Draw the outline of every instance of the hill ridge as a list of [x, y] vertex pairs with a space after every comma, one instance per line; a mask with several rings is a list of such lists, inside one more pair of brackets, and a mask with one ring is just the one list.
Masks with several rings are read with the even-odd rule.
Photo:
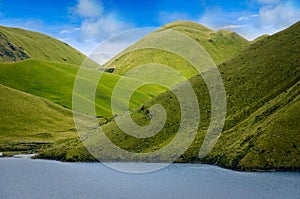
[[[33, 58], [46, 60], [50, 61], [63, 62], [74, 64], [80, 66], [86, 56], [79, 51], [72, 47], [70, 45], [48, 35], [41, 33], [33, 31], [23, 29], [19, 28], [15, 28], [0, 26], [0, 36], [1, 34], [0, 40], [2, 43], [6, 41], [14, 45], [14, 48], [19, 49], [23, 54], [23, 58], [29, 58], [29, 57]], [[22, 56], [14, 60], [18, 61], [22, 60]], [[5, 59], [2, 58], [1, 60], [5, 62]], [[13, 59], [8, 61], [14, 61]]]

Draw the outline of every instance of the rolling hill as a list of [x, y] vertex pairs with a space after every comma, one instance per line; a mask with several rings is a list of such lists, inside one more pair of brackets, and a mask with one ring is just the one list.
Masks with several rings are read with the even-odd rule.
[[0, 59], [4, 62], [11, 62], [18, 61], [30, 58], [59, 62], [74, 64], [79, 66], [85, 58], [86, 56], [81, 53], [77, 50], [67, 44], [60, 41], [49, 36], [36, 32], [21, 29], [17, 28], [12, 28], [0, 26], [0, 37], [2, 42], [1, 49], [6, 49], [6, 55], [4, 52], [2, 58], [5, 54], [7, 58], [8, 57], [13, 57], [10, 59]]
[[[219, 70], [223, 79], [227, 98], [227, 113], [224, 130], [213, 149], [206, 157], [200, 159], [198, 154], [210, 121], [210, 99], [207, 88], [200, 74], [189, 80], [197, 95], [201, 114], [201, 118], [196, 138], [189, 148], [177, 161], [182, 162], [200, 162], [219, 165], [228, 168], [242, 170], [300, 170], [300, 138], [299, 134], [300, 126], [299, 119], [300, 95], [300, 21], [292, 26], [276, 34], [258, 40], [232, 58], [219, 65]], [[150, 107], [155, 104], [160, 104], [164, 107], [168, 117], [162, 130], [154, 136], [149, 138], [136, 138], [121, 131], [113, 120], [102, 127], [107, 137], [120, 148], [133, 152], [144, 153], [156, 151], [169, 143], [175, 136], [180, 124], [180, 108], [176, 98], [172, 92], [168, 91], [148, 101], [143, 105], [131, 112], [131, 116], [135, 122], [141, 125], [145, 125], [149, 123], [151, 117], [149, 117]], [[56, 158], [57, 151], [61, 150], [69, 141], [55, 144], [43, 152], [39, 157], [50, 158]], [[119, 158], [118, 154], [101, 154], [103, 159], [109, 161], [115, 161]], [[178, 84], [175, 89], [179, 89], [189, 82]], [[86, 139], [93, 145], [94, 135]], [[166, 157], [160, 156], [155, 161], [164, 161]], [[75, 139], [70, 139], [79, 146], [80, 142]], [[70, 145], [64, 152], [73, 151]], [[140, 161], [152, 161], [145, 159], [140, 159]]]
[[[66, 44], [46, 35], [35, 32], [14, 28], [0, 27], [0, 31], [3, 36], [2, 41], [6, 44], [1, 48], [10, 49], [9, 56], [3, 57], [4, 61], [15, 62], [18, 63], [6, 63], [0, 64], [0, 84], [45, 98], [64, 107], [71, 109], [73, 83], [79, 66], [86, 57]], [[190, 36], [197, 41], [200, 41], [197, 36], [200, 34], [201, 42], [213, 55], [222, 54], [223, 57], [227, 58], [248, 45], [248, 41], [232, 32], [228, 32], [217, 36], [215, 32], [207, 28], [195, 23], [181, 21], [166, 25], [165, 29], [172, 28], [182, 32]], [[175, 69], [184, 74], [186, 79], [198, 73], [190, 63], [174, 54], [157, 50], [146, 49], [136, 51], [138, 57], [130, 56], [132, 63], [142, 63], [155, 62], [175, 67]], [[116, 83], [120, 78], [121, 72], [114, 74], [104, 74], [103, 79], [99, 84], [102, 88], [97, 92], [96, 105], [98, 116], [111, 117], [112, 115], [110, 109], [110, 96]], [[148, 99], [153, 97], [167, 90], [154, 84], [150, 84], [139, 89], [132, 98], [130, 106], [132, 108], [140, 105]], [[145, 81], [138, 72], [128, 79], [128, 85], [132, 84], [135, 80], [131, 81], [132, 78]], [[182, 81], [180, 78], [170, 76], [169, 84], [174, 85]], [[98, 68], [92, 61], [87, 61], [84, 65], [90, 68]], [[152, 74], [156, 70], [149, 68], [148, 75]], [[215, 44], [211, 45], [209, 39], [214, 39]], [[149, 55], [153, 57], [158, 60], [149, 60]], [[151, 38], [146, 37], [141, 41], [146, 41]], [[124, 100], [120, 99], [121, 104], [127, 103]], [[128, 63], [121, 60], [124, 66]], [[160, 56], [155, 56], [158, 52]], [[234, 45], [230, 45], [233, 41]], [[168, 57], [168, 59], [163, 58]]]
[[134, 67], [141, 65], [141, 64], [158, 63], [172, 67], [181, 72], [188, 78], [189, 78], [198, 73], [198, 71], [194, 70], [190, 63], [181, 57], [173, 53], [161, 49], [147, 48], [139, 49], [138, 47], [150, 41], [154, 37], [162, 37], [160, 41], [164, 41], [164, 37], [170, 37], [171, 33], [163, 35], [162, 32], [166, 32], [169, 30], [173, 30], [189, 37], [200, 44], [209, 54], [215, 63], [218, 64], [228, 59], [249, 45], [248, 41], [234, 32], [224, 30], [214, 31], [206, 27], [196, 23], [185, 21], [178, 21], [166, 25], [141, 39], [116, 56], [104, 65], [104, 68], [113, 68], [116, 74], [122, 75]]
[[[59, 105], [72, 110], [72, 95], [74, 83], [79, 67], [75, 65], [64, 63], [57, 63], [43, 60], [33, 59], [29, 59], [14, 63], [8, 63], [0, 64], [0, 84], [25, 92], [45, 98]], [[97, 74], [103, 73], [101, 80], [98, 84], [98, 88], [96, 92], [96, 110], [98, 115], [108, 118], [112, 116], [110, 105], [111, 97], [115, 85], [121, 77], [117, 75], [86, 68], [85, 71], [85, 81], [89, 85], [94, 83], [89, 81], [90, 77], [96, 73]], [[136, 91], [132, 97], [130, 105], [131, 108], [136, 107], [151, 98], [166, 90], [165, 88], [153, 85], [145, 85]], [[122, 88], [126, 91], [131, 86], [141, 81], [128, 78], [122, 78], [125, 82]], [[128, 103], [122, 99], [118, 99], [120, 105]]]
[[[47, 143], [66, 138], [63, 134], [57, 133], [56, 129], [64, 126], [60, 124], [65, 123], [65, 127], [69, 126], [67, 122], [71, 112], [66, 115], [62, 114], [58, 117], [53, 113], [54, 118], [61, 118], [61, 123], [48, 123], [54, 126], [50, 132], [45, 134], [45, 139], [29, 135], [43, 131], [43, 127], [39, 122], [35, 121], [36, 125], [32, 125], [33, 115], [25, 114], [31, 110], [35, 115], [34, 119], [43, 118], [45, 113], [52, 114], [53, 110], [47, 106], [38, 105], [40, 100], [54, 102], [56, 107], [72, 109], [72, 92], [75, 78], [81, 64], [86, 57], [81, 53], [67, 44], [43, 34], [16, 28], [10, 28], [0, 26], [0, 82], [2, 89], [6, 88], [10, 91], [15, 93], [16, 97], [12, 97], [13, 94], [8, 95], [8, 92], [1, 92], [1, 112], [5, 113], [6, 117], [0, 124], [0, 132], [3, 137], [7, 137], [0, 147], [0, 151], [24, 151], [39, 148], [39, 144], [41, 140]], [[101, 122], [106, 122], [106, 118], [110, 118], [112, 115], [110, 105], [110, 97], [115, 84], [121, 77], [117, 75], [104, 73], [100, 82], [96, 94], [96, 109]], [[141, 104], [150, 98], [166, 90], [165, 88], [151, 85], [145, 85], [132, 95], [130, 106], [132, 108]], [[85, 65], [86, 82], [89, 82], [89, 75], [103, 73], [89, 68], [96, 68], [100, 66], [87, 58]], [[15, 109], [5, 109], [6, 106], [14, 106], [14, 101], [10, 100], [18, 97], [22, 92], [27, 98], [19, 97], [24, 101], [24, 107], [17, 106], [21, 109], [18, 114]], [[125, 90], [130, 85], [135, 84], [140, 81], [128, 78], [124, 78], [125, 84], [123, 85]], [[36, 104], [41, 114], [32, 107]], [[120, 105], [128, 102], [120, 99]], [[22, 114], [22, 119], [13, 120], [14, 118], [21, 117]], [[8, 148], [7, 143], [12, 143]], [[28, 96], [32, 96], [32, 99], [28, 99]], [[8, 101], [4, 103], [6, 97]], [[29, 139], [31, 143], [26, 143]], [[13, 126], [9, 127], [12, 122]], [[26, 95], [25, 92], [31, 95]], [[23, 140], [25, 144], [20, 141]]]
[[75, 129], [71, 111], [42, 98], [7, 87], [0, 84], [0, 122], [1, 126], [0, 141], [0, 150], [5, 153], [13, 151], [17, 153], [28, 152], [36, 152], [35, 150], [60, 139], [64, 139], [74, 137], [76, 137], [77, 134]]

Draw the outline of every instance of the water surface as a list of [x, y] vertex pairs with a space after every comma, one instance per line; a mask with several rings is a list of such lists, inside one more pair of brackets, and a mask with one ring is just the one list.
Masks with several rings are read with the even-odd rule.
[[181, 198], [296, 198], [300, 199], [300, 172], [240, 172], [223, 169], [215, 166], [197, 164], [173, 164], [166, 168], [152, 173], [144, 174], [131, 174], [119, 172], [106, 167], [99, 163], [63, 163], [55, 161], [41, 160], [34, 160], [23, 158], [0, 158], [0, 198], [3, 199], [36, 199], [61, 199], [59, 198], [86, 199], [102, 198], [109, 199], [132, 199]]

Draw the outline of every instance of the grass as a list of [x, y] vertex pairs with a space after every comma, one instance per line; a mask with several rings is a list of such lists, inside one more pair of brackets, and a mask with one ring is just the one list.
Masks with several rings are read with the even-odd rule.
[[[223, 30], [217, 31], [210, 30], [208, 28], [196, 23], [184, 21], [179, 21], [165, 25], [162, 30], [159, 30], [150, 34], [119, 54], [103, 66], [106, 68], [115, 68], [117, 74], [123, 74], [133, 68], [142, 64], [154, 63], [158, 63], [173, 67], [175, 69], [183, 73], [185, 77], [189, 78], [198, 73], [193, 68], [187, 61], [175, 54], [163, 50], [150, 48], [131, 51], [137, 46], [145, 44], [150, 41], [152, 37], [168, 37], [168, 34], [161, 36], [160, 33], [165, 29], [169, 29], [177, 31], [188, 36], [192, 39], [200, 44], [209, 54], [216, 64], [220, 64], [234, 55], [249, 45], [249, 42], [244, 38], [233, 32]], [[163, 43], [164, 38], [160, 39]]]
[[[300, 170], [300, 162], [299, 110], [300, 64], [300, 21], [294, 25], [283, 31], [271, 36], [259, 39], [234, 57], [219, 65], [219, 70], [223, 79], [227, 98], [227, 113], [224, 130], [216, 145], [207, 157], [198, 159], [199, 150], [204, 138], [210, 119], [210, 100], [206, 85], [199, 74], [189, 80], [197, 95], [200, 107], [201, 117], [196, 138], [187, 151], [176, 160], [180, 162], [201, 162], [220, 165], [229, 168], [243, 170]], [[113, 120], [103, 126], [107, 137], [116, 145], [128, 151], [143, 153], [156, 151], [171, 142], [179, 126], [180, 116], [179, 105], [173, 93], [168, 91], [148, 101], [143, 105], [131, 112], [131, 116], [135, 122], [141, 125], [149, 124], [149, 108], [156, 103], [164, 106], [168, 116], [163, 129], [153, 137], [140, 139], [126, 134], [119, 129]], [[54, 148], [49, 148], [42, 153], [40, 157], [56, 158], [55, 152], [62, 149], [61, 144], [57, 144]], [[100, 154], [104, 160], [119, 161], [118, 153]], [[75, 138], [71, 141], [76, 143], [77, 151], [85, 150]], [[155, 161], [166, 161], [166, 157], [160, 156]], [[180, 89], [186, 82], [178, 85], [173, 89]], [[92, 144], [95, 137], [91, 136], [88, 141]], [[187, 131], [191, 128], [188, 122], [185, 126]], [[146, 161], [150, 160], [137, 158], [133, 160]], [[179, 147], [184, 143], [177, 143]]]
[[[38, 96], [45, 98], [61, 106], [72, 109], [72, 97], [73, 87], [77, 72], [79, 67], [74, 65], [63, 63], [55, 63], [47, 61], [33, 59], [29, 59], [20, 62], [0, 64], [0, 83], [9, 87]], [[112, 116], [110, 103], [112, 93], [116, 84], [121, 77], [117, 75], [102, 72], [84, 68], [86, 77], [84, 77], [87, 85], [91, 85], [94, 83], [89, 80], [95, 73], [103, 73], [96, 92], [96, 105], [97, 115], [109, 118]], [[130, 108], [136, 107], [156, 95], [166, 90], [166, 88], [152, 84], [148, 84], [138, 89], [131, 98]], [[124, 77], [124, 83], [121, 90], [124, 92], [131, 86], [139, 81]], [[117, 99], [121, 105], [128, 103], [121, 98]], [[122, 112], [116, 112], [120, 114]], [[120, 93], [121, 96], [124, 94]]]
[[77, 134], [75, 129], [71, 111], [63, 108], [49, 101], [39, 97], [9, 88], [0, 84], [0, 111], [0, 127], [0, 151], [5, 154], [12, 151], [24, 152], [33, 152], [42, 146], [49, 144], [62, 139], [70, 138], [74, 138]]
[[85, 59], [85, 55], [84, 55], [77, 50], [67, 44], [60, 41], [44, 34], [39, 33], [21, 29], [17, 28], [12, 28], [0, 26], [0, 32], [6, 36], [10, 42], [18, 48], [24, 49], [25, 53], [32, 58], [45, 60], [57, 62], [63, 62], [77, 65], [81, 65], [82, 61]]
[[175, 30], [187, 35], [197, 41], [198, 41], [201, 46], [203, 46], [215, 62], [217, 65], [225, 61], [235, 55], [249, 45], [249, 41], [234, 32], [226, 30], [221, 30], [215, 31], [211, 30], [204, 26], [196, 23], [185, 21], [177, 21], [163, 26], [163, 28]]

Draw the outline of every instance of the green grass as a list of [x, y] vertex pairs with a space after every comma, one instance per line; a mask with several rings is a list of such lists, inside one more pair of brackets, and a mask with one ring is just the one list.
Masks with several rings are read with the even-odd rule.
[[270, 36], [271, 35], [265, 34], [262, 35], [258, 37], [249, 43], [251, 43], [252, 44], [256, 42], [262, 40], [260, 39], [264, 39]]
[[[58, 141], [78, 137], [73, 122], [73, 117], [70, 109], [72, 108], [72, 94], [74, 81], [79, 67], [74, 65], [62, 63], [55, 63], [47, 61], [29, 59], [20, 62], [0, 64], [0, 77], [1, 91], [1, 98], [0, 147], [0, 151], [6, 154], [25, 152], [36, 152], [43, 148]], [[116, 83], [121, 77], [113, 74], [103, 73], [96, 92], [96, 109], [98, 116], [102, 116], [105, 118], [99, 118], [99, 123], [105, 123], [107, 119], [112, 116], [110, 103], [112, 92]], [[154, 85], [145, 85], [136, 91], [131, 98], [130, 108], [136, 107], [159, 93], [163, 92], [165, 88]], [[125, 83], [122, 88], [122, 92], [134, 84], [140, 82], [129, 78], [124, 78]], [[85, 81], [88, 85], [94, 83], [89, 81], [89, 77], [95, 74], [95, 70], [89, 69], [84, 69], [86, 75]], [[79, 160], [83, 160], [88, 155], [87, 151], [83, 150], [85, 155], [81, 155]], [[122, 99], [119, 99], [119, 105], [128, 103]], [[100, 76], [100, 71], [96, 72]]]
[[21, 151], [30, 152], [36, 152], [35, 150], [46, 144], [52, 143], [61, 139], [72, 138], [76, 137], [77, 134], [75, 129], [71, 110], [63, 108], [49, 101], [39, 97], [9, 88], [0, 84], [0, 147], [0, 151], [4, 153], [14, 151], [23, 152]]
[[[9, 87], [48, 99], [53, 102], [61, 106], [72, 109], [72, 97], [73, 87], [77, 72], [79, 67], [74, 65], [63, 63], [56, 63], [33, 59], [29, 59], [20, 62], [0, 64], [0, 83]], [[85, 82], [89, 85], [94, 84], [90, 80], [95, 73], [103, 73], [96, 92], [96, 108], [98, 116], [110, 117], [112, 116], [110, 102], [112, 93], [116, 84], [121, 77], [117, 75], [102, 72], [89, 69], [84, 69], [85, 73]], [[151, 98], [166, 90], [164, 87], [151, 84], [150, 85], [146, 85], [138, 89], [133, 95], [131, 99], [130, 108], [136, 107]], [[122, 86], [122, 92], [126, 92], [128, 88], [139, 81], [124, 77], [124, 83]], [[118, 100], [120, 105], [128, 103], [121, 98]], [[119, 115], [122, 112], [118, 112]]]
[[[299, 114], [300, 101], [299, 95], [300, 81], [289, 89], [266, 103], [244, 120], [232, 128], [224, 132], [222, 136], [212, 152], [205, 160], [206, 161], [213, 164], [218, 164], [230, 168], [245, 170], [273, 170], [295, 170], [299, 169], [299, 145], [300, 137], [298, 133], [300, 128], [299, 119], [300, 115]], [[225, 149], [227, 149], [221, 153], [219, 152]]]
[[44, 34], [39, 33], [21, 29], [17, 28], [11, 28], [0, 26], [0, 32], [6, 36], [8, 40], [18, 48], [24, 49], [26, 54], [27, 54], [32, 58], [45, 60], [59, 62], [64, 62], [73, 64], [80, 65], [85, 58], [85, 56], [77, 50], [67, 44], [60, 41]]
[[[274, 35], [260, 39], [232, 58], [219, 65], [219, 70], [223, 79], [227, 98], [227, 113], [224, 130], [216, 145], [208, 156], [202, 159], [198, 159], [198, 154], [210, 121], [210, 100], [206, 85], [199, 74], [189, 80], [196, 92], [200, 107], [201, 119], [195, 140], [186, 152], [176, 161], [181, 162], [201, 162], [219, 165], [228, 168], [244, 170], [300, 170], [300, 164], [300, 133], [299, 119], [300, 63], [300, 21], [289, 28]], [[122, 132], [116, 125], [114, 121], [108, 123], [103, 126], [109, 139], [121, 148], [134, 152], [152, 152], [158, 150], [171, 141], [179, 127], [180, 116], [179, 105], [174, 95], [168, 91], [148, 101], [142, 106], [132, 111], [131, 116], [139, 125], [149, 124], [149, 108], [155, 104], [163, 105], [168, 115], [164, 128], [156, 135], [150, 138], [139, 139]], [[42, 153], [40, 157], [46, 156], [56, 158], [55, 152], [62, 149], [61, 144], [57, 144], [54, 148], [49, 148]], [[103, 159], [118, 161], [118, 154], [101, 154]], [[71, 141], [76, 143], [77, 151], [85, 150], [75, 138]], [[166, 157], [158, 157], [157, 161], [164, 161]], [[182, 83], [174, 89], [179, 89], [186, 83]], [[92, 136], [89, 141], [92, 145], [94, 137]], [[190, 125], [186, 124], [187, 130]], [[152, 161], [143, 159], [142, 161]]]
[[201, 46], [206, 49], [206, 50], [215, 62], [216, 64], [220, 64], [238, 53], [242, 50], [249, 45], [249, 41], [234, 32], [226, 30], [213, 31], [202, 25], [196, 23], [185, 21], [177, 21], [163, 26], [163, 28], [175, 30], [187, 35], [197, 41], [198, 41]]
[[[128, 48], [104, 65], [105, 68], [115, 68], [117, 74], [123, 74], [133, 68], [142, 64], [155, 63], [165, 64], [183, 73], [185, 77], [189, 78], [198, 73], [187, 61], [175, 54], [163, 50], [150, 48], [146, 49], [131, 50], [138, 46], [145, 44], [150, 41], [152, 37], [157, 37], [162, 31], [169, 29], [177, 31], [188, 36], [192, 39], [200, 44], [209, 54], [216, 64], [220, 64], [234, 55], [249, 45], [248, 41], [234, 32], [224, 30], [216, 31], [211, 30], [199, 24], [185, 21], [180, 21], [172, 23], [163, 26], [163, 29], [159, 30], [148, 35]], [[166, 33], [165, 37], [171, 36]], [[161, 41], [163, 41], [162, 37]]]

